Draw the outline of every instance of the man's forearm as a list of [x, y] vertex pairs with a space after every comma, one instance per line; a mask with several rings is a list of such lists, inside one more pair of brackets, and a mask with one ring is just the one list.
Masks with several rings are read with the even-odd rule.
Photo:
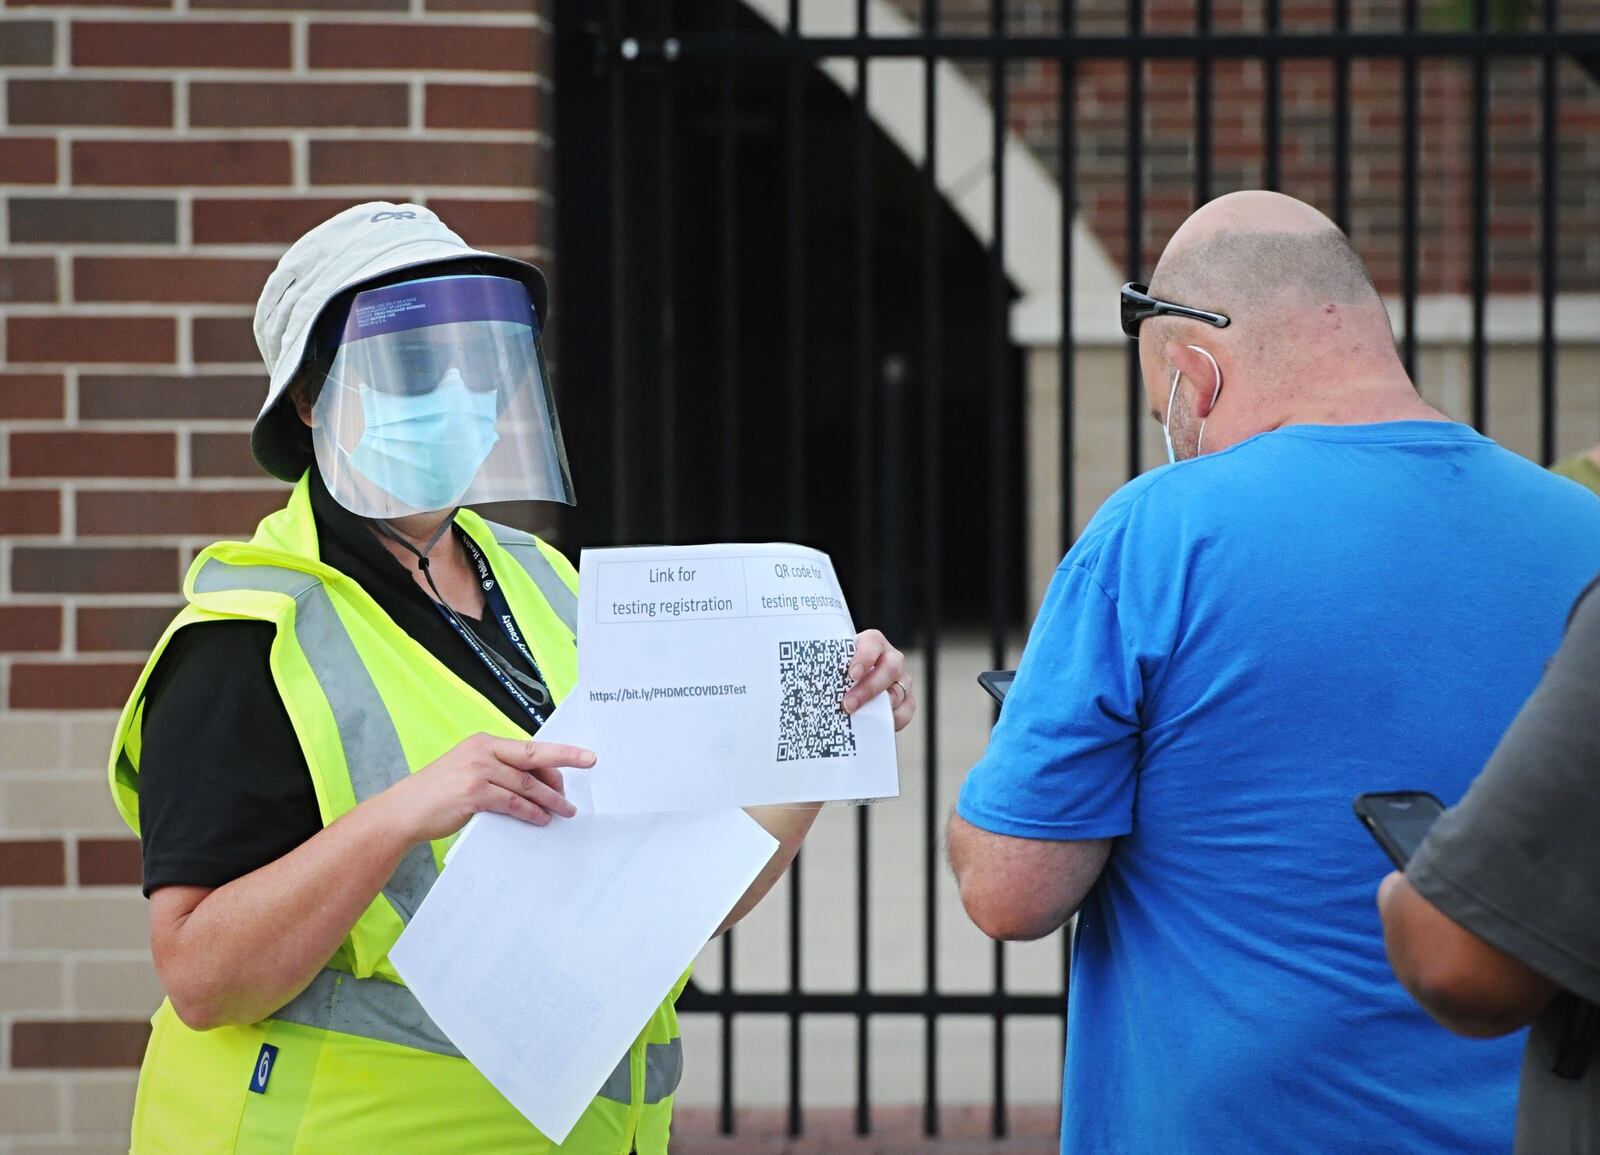
[[1453, 1032], [1470, 1037], [1498, 1037], [1526, 1025], [1551, 1000], [1558, 988], [1550, 981], [1457, 924], [1422, 896], [1402, 874], [1393, 874], [1380, 889], [1379, 904], [1389, 961], [1399, 982], [1437, 1022]]

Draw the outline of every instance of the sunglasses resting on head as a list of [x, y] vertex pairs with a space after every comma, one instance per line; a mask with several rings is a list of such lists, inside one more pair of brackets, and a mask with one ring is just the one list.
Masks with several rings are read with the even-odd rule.
[[1120, 289], [1120, 311], [1121, 327], [1126, 336], [1136, 339], [1139, 325], [1143, 320], [1160, 315], [1178, 316], [1201, 321], [1219, 328], [1227, 327], [1231, 322], [1226, 315], [1176, 303], [1151, 296], [1146, 285], [1130, 282]]

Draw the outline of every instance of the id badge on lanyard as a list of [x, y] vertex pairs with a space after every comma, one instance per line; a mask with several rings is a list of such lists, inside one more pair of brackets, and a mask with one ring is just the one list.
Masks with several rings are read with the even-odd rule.
[[543, 702], [536, 702], [486, 650], [484, 646], [449, 608], [435, 601], [435, 606], [509, 694], [532, 718], [537, 730], [548, 718], [552, 700], [538, 665], [522, 636], [507, 601], [482, 552], [468, 534], [462, 533], [460, 538], [477, 572], [480, 588], [484, 591], [487, 608], [503, 635], [516, 647], [528, 664], [543, 691]]

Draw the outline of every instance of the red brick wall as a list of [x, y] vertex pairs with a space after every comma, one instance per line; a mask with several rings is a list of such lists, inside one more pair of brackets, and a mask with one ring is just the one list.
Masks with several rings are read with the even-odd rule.
[[133, 1074], [158, 992], [148, 967], [137, 846], [109, 808], [101, 769], [113, 719], [150, 647], [178, 605], [179, 579], [196, 550], [218, 537], [245, 535], [285, 494], [251, 460], [246, 438], [266, 385], [250, 329], [255, 296], [280, 252], [303, 230], [348, 204], [372, 198], [426, 201], [471, 242], [543, 261], [549, 257], [549, 29], [542, 0], [335, 0], [297, 5], [279, 0], [116, 3], [0, 3], [0, 750], [0, 1150], [70, 1139], [83, 1151], [124, 1148]]
[[[1471, 265], [1471, 68], [1464, 60], [1435, 60], [1420, 65], [1419, 168], [1419, 267], [1421, 292], [1467, 292]], [[1535, 61], [1500, 61], [1490, 66], [1489, 277], [1491, 292], [1530, 292], [1538, 285], [1540, 189], [1540, 65]], [[1350, 233], [1382, 289], [1397, 292], [1401, 275], [1401, 64], [1392, 58], [1353, 61], [1350, 76]], [[1594, 292], [1600, 281], [1600, 82], [1567, 57], [1559, 62], [1559, 291]], [[1186, 61], [1154, 61], [1144, 67], [1142, 267], [1148, 274], [1173, 230], [1194, 206], [1195, 67]], [[1078, 198], [1119, 269], [1126, 251], [1127, 65], [1120, 61], [1093, 61], [1080, 66], [1076, 104]], [[1288, 60], [1282, 65], [1281, 189], [1333, 212], [1333, 69], [1327, 60]], [[1218, 61], [1213, 69], [1212, 194], [1262, 185], [1265, 75], [1260, 61]], [[1054, 171], [1056, 167], [1059, 71], [1054, 62], [1028, 62], [1009, 68], [1007, 90], [1012, 128]], [[1060, 25], [1060, 0], [1011, 0], [1006, 9], [1010, 35], [1054, 35]], [[1120, 0], [1077, 0], [1077, 29], [1090, 35], [1126, 32], [1128, 6]], [[1333, 28], [1332, 0], [1281, 0], [1281, 27], [1287, 35]], [[1146, 0], [1146, 32], [1183, 35], [1196, 28], [1193, 0]], [[1216, 0], [1212, 27], [1219, 33], [1262, 30], [1262, 0]], [[946, 33], [988, 33], [989, 0], [944, 0], [940, 7]], [[1399, 29], [1403, 6], [1395, 0], [1352, 0], [1351, 27], [1368, 32]], [[1561, 28], [1600, 29], [1600, 1], [1556, 0]], [[1450, 0], [1420, 0], [1428, 27], [1462, 6]], [[916, 20], [917, 0], [891, 0]], [[989, 89], [986, 71], [969, 70], [982, 93]]]

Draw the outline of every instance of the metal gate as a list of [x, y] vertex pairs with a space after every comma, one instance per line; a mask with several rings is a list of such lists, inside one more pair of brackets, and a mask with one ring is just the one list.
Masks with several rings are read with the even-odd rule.
[[[1026, 244], [1008, 215], [1009, 161], [1018, 148], [1045, 154], [1059, 197], [1054, 410], [1058, 516], [1035, 545], [1060, 554], [1084, 516], [1079, 345], [1086, 306], [1072, 292], [1085, 232], [1122, 233], [1111, 262], [1130, 280], [1145, 280], [1175, 215], [1233, 186], [1291, 187], [1349, 229], [1379, 210], [1393, 239], [1363, 251], [1388, 268], [1406, 366], [1420, 366], [1434, 266], [1459, 259], [1466, 377], [1459, 416], [1485, 428], [1491, 415], [1491, 289], [1516, 297], [1537, 373], [1509, 389], [1507, 411], [1534, 429], [1524, 451], [1548, 463], [1559, 447], [1557, 292], [1575, 295], [1564, 320], [1591, 341], [1583, 311], [1600, 285], [1596, 156], [1584, 137], [1600, 136], [1600, 6], [1590, 3], [1352, 3], [1168, 4], [791, 0], [775, 14], [734, 0], [558, 0], [555, 6], [557, 227], [554, 359], [580, 498], [565, 539], [578, 544], [791, 538], [833, 554], [858, 621], [874, 623], [920, 655], [922, 722], [933, 735], [948, 695], [976, 692], [940, 681], [941, 658], [952, 630], [983, 632], [993, 666], [1006, 665], [1028, 617], [1026, 513], [1043, 499], [1022, 446], [1038, 442], [1006, 253]], [[856, 989], [814, 992], [801, 983], [802, 903], [789, 903], [787, 985], [749, 990], [735, 982], [731, 940], [722, 941], [722, 989], [690, 988], [680, 1005], [685, 1014], [718, 1016], [722, 1043], [721, 1129], [735, 1128], [738, 1017], [779, 1016], [788, 1020], [788, 1128], [802, 1129], [801, 1028], [811, 1014], [856, 1019], [855, 1130], [870, 1132], [869, 1021], [883, 1015], [922, 1019], [923, 1131], [939, 1130], [937, 1023], [945, 1016], [981, 1016], [993, 1022], [992, 1084], [973, 1096], [992, 1104], [992, 1134], [1007, 1133], [1006, 1020], [1065, 1014], [1065, 994], [1007, 993], [1007, 949], [994, 945], [990, 993], [957, 993], [940, 986], [940, 858], [939, 743], [928, 740], [919, 773], [926, 776], [916, 855], [925, 892], [920, 992], [874, 990], [869, 957], [871, 810], [856, 811]], [[940, 91], [952, 68], [987, 95], [987, 208], [959, 215], [941, 175]], [[875, 69], [891, 62], [920, 66], [920, 149], [889, 138], [874, 115]], [[1459, 97], [1464, 198], [1455, 223], [1431, 216], [1439, 187], [1429, 126]], [[1127, 343], [1117, 384], [1125, 475], [1150, 464], [1137, 362]], [[1253, 152], [1223, 130], [1235, 73], [1260, 86]], [[1173, 75], [1189, 117], [1180, 179], [1158, 171], [1171, 116]], [[1309, 100], [1285, 89], [1307, 74], [1308, 61], [1326, 72]], [[1495, 151], [1516, 111], [1514, 166]], [[786, 885], [798, 895], [805, 875], [799, 862]]]

